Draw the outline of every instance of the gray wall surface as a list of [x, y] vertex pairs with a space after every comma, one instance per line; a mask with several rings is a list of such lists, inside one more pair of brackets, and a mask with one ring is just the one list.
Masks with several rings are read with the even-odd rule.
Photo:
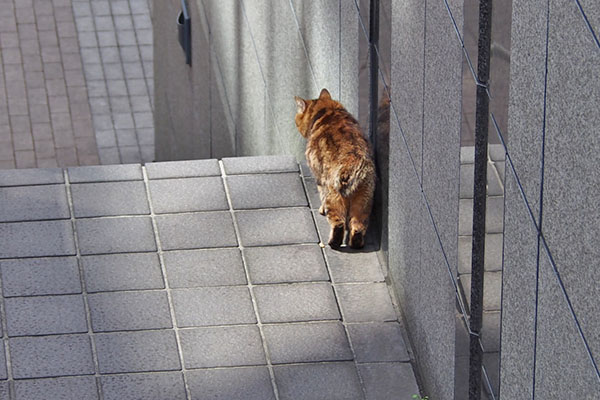
[[191, 67], [185, 65], [183, 53], [177, 41], [176, 18], [180, 8], [180, 0], [155, 1], [155, 67], [158, 85], [156, 89], [157, 158], [161, 160], [251, 155], [290, 154], [302, 159], [305, 145], [294, 124], [295, 106], [294, 95], [314, 99], [324, 86], [354, 114], [358, 112], [358, 21], [354, 2], [323, 0], [315, 1], [287, 0], [253, 1], [225, 0], [187, 0], [192, 20], [193, 61]]
[[[452, 274], [456, 275], [457, 256], [458, 187], [461, 111], [461, 48], [443, 2], [403, 1], [393, 1], [392, 18], [392, 116], [397, 113], [398, 120], [392, 117], [390, 137], [389, 230], [389, 266], [392, 278], [407, 325], [408, 331], [426, 392], [432, 399], [450, 399], [454, 397], [455, 334], [454, 304], [455, 297], [444, 256], [448, 259]], [[462, 1], [449, 1], [456, 21], [462, 26]], [[440, 235], [440, 245], [433, 223]]]
[[[575, 2], [559, 0], [513, 0], [513, 14], [508, 151], [514, 165], [514, 173], [507, 162], [501, 358], [501, 377], [500, 394], [502, 399], [555, 399], [562, 398], [597, 399], [600, 393], [600, 382], [570, 310], [552, 263], [561, 278], [593, 357], [597, 363], [600, 358], [600, 250], [596, 242], [599, 231], [600, 164], [598, 127], [600, 123], [600, 47], [598, 43], [600, 28], [600, 4], [596, 1], [581, 1], [581, 11]], [[536, 226], [541, 226], [542, 237], [539, 242]], [[520, 193], [520, 182], [526, 201]], [[591, 29], [587, 24], [583, 14], [587, 16]]]

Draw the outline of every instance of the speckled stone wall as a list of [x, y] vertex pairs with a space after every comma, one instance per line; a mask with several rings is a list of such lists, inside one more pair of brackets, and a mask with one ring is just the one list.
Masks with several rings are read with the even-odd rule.
[[358, 113], [358, 40], [359, 20], [354, 2], [343, 0], [298, 1], [274, 0], [256, 2], [227, 0], [187, 0], [192, 20], [193, 63], [191, 67], [185, 65], [182, 51], [177, 41], [175, 20], [180, 8], [180, 0], [155, 1], [155, 53], [165, 55], [156, 59], [156, 116], [157, 158], [161, 160], [252, 155], [291, 154], [302, 160], [305, 145], [294, 124], [295, 106], [294, 95], [314, 99], [324, 86], [353, 113]]
[[[506, 183], [506, 200], [500, 394], [502, 399], [523, 398], [562, 398], [595, 399], [600, 391], [600, 382], [566, 299], [569, 298], [592, 356], [597, 362], [600, 357], [600, 286], [599, 249], [596, 243], [600, 224], [597, 204], [600, 193], [598, 125], [600, 121], [600, 46], [597, 39], [600, 28], [600, 2], [580, 1], [581, 9], [576, 2], [556, 0], [547, 1], [513, 0], [513, 14], [508, 152], [513, 160], [515, 175], [507, 164]], [[540, 225], [547, 247], [538, 238], [535, 224]], [[564, 284], [565, 293], [559, 286], [559, 274]]]
[[[390, 137], [389, 230], [389, 270], [406, 322], [425, 393], [433, 399], [454, 399], [455, 340], [455, 294], [449, 273], [456, 276], [457, 254], [458, 187], [461, 119], [462, 51], [444, 2], [392, 1], [392, 116]], [[450, 11], [462, 30], [462, 1], [449, 1]]]

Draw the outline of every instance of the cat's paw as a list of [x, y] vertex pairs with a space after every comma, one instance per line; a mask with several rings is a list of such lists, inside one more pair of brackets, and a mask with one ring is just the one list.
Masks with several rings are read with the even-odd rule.
[[329, 244], [331, 248], [337, 249], [337, 248], [341, 247], [343, 241], [344, 235], [344, 227], [342, 226], [337, 226], [332, 228], [328, 244]]
[[360, 231], [353, 231], [355, 232], [351, 232], [350, 237], [349, 244], [351, 248], [356, 249], [360, 249], [364, 247], [364, 233]]
[[324, 216], [327, 214], [326, 210], [324, 205], [321, 205], [319, 209], [319, 213]]

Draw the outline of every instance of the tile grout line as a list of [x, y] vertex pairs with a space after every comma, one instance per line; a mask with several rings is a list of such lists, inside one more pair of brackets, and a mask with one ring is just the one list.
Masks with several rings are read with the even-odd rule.
[[259, 313], [256, 298], [254, 292], [254, 286], [251, 281], [246, 259], [241, 241], [241, 237], [229, 189], [227, 182], [227, 177], [224, 166], [223, 161], [219, 159], [219, 164], [222, 179], [231, 217], [235, 232], [247, 282], [247, 284], [257, 322], [256, 324], [258, 328], [264, 352], [265, 353], [266, 365], [269, 372], [271, 383], [274, 394], [276, 400], [279, 400], [279, 392], [276, 381], [269, 351], [263, 329], [263, 325]]
[[143, 165], [142, 167], [142, 171], [145, 188], [146, 196], [148, 203], [154, 236], [157, 248], [157, 254], [159, 258], [159, 262], [168, 302], [169, 310], [171, 317], [172, 328], [174, 332], [176, 341], [177, 349], [186, 396], [187, 399], [191, 400], [192, 398], [191, 393], [187, 379], [186, 369], [178, 326], [177, 323], [174, 304], [163, 255], [162, 245], [160, 239], [159, 233], [150, 192], [149, 181], [146, 169]]
[[2, 273], [0, 268], [0, 312], [2, 335], [3, 348], [5, 353], [5, 363], [7, 374], [7, 380], [9, 387], [9, 398], [10, 396], [10, 392], [14, 392], [14, 380], [12, 372], [12, 365], [10, 351], [6, 312], [6, 311]]
[[[113, 24], [114, 30], [113, 29], [116, 44], [116, 48], [118, 48], [119, 56], [119, 68], [123, 75], [123, 79], [126, 91], [126, 96], [130, 111], [129, 113], [131, 116], [133, 124], [133, 128], [136, 140], [137, 155], [139, 156], [139, 160], [142, 161], [141, 148], [138, 132], [135, 121], [133, 109], [131, 103], [131, 97], [128, 84], [129, 79], [125, 76], [125, 72], [121, 55], [121, 48], [122, 46], [119, 42], [118, 30], [115, 23], [115, 15], [119, 15], [113, 13], [113, 4], [109, 1], [110, 12], [110, 16]], [[121, 154], [121, 147], [127, 147], [124, 145], [119, 144], [119, 138], [113, 115], [113, 128], [115, 132], [119, 154]], [[114, 110], [111, 101], [111, 96], [107, 89], [108, 103], [112, 114], [116, 114], [116, 110]], [[100, 55], [100, 62], [102, 65], [104, 71], [104, 61], [101, 55], [101, 47], [98, 41], [98, 51]], [[133, 14], [127, 1], [127, 7], [129, 11], [127, 15], [131, 18], [133, 26]], [[133, 31], [136, 38], [136, 48], [137, 46], [137, 35], [135, 35], [135, 28], [131, 31]], [[140, 57], [140, 64], [141, 62], [141, 55], [138, 47], [138, 53]], [[107, 80], [106, 73], [103, 79]], [[97, 15], [93, 15], [94, 20]], [[134, 146], [126, 146], [130, 148]]]
[[[340, 321], [344, 329], [346, 335], [353, 359], [352, 359], [360, 384], [362, 396], [363, 400], [367, 398], [364, 380], [360, 371], [354, 347], [348, 328], [347, 323], [344, 318], [344, 314], [342, 310], [341, 304], [336, 287], [339, 284], [334, 284], [333, 277], [328, 258], [325, 251], [325, 247], [321, 233], [318, 228], [316, 213], [311, 208], [310, 213], [313, 220], [314, 226], [320, 241], [319, 245], [322, 255], [330, 280], [331, 285], [334, 295], [340, 316]], [[309, 198], [308, 188], [306, 182], [306, 177], [304, 176], [304, 172], [301, 166], [299, 165], [300, 175], [307, 199]], [[310, 200], [309, 202], [309, 208], [310, 206]]]
[[[4, 58], [2, 55], [2, 51], [0, 51], [0, 62], [2, 66], [2, 76], [0, 76], [0, 81], [4, 86], [4, 96], [6, 100], [6, 108], [8, 116], [8, 120], [9, 134], [11, 143], [13, 160], [13, 165], [16, 170], [18, 168], [17, 164], [17, 160], [15, 146], [15, 141], [14, 139], [15, 135], [12, 128], [12, 123], [10, 117], [10, 108], [9, 103], [8, 94], [6, 90], [6, 65], [8, 65], [4, 63]], [[20, 49], [20, 36], [18, 32], [18, 24], [16, 16], [16, 5], [13, 0], [12, 4], [13, 6], [13, 15], [15, 20], [15, 24], [16, 28], [14, 33], [17, 35], [17, 40], [19, 44], [19, 51], [22, 59], [22, 52]], [[25, 87], [26, 85], [24, 69], [23, 68], [24, 78]], [[33, 140], [33, 133], [32, 135], [32, 142]]]
[[[100, 96], [96, 98], [104, 98], [110, 106], [110, 99], [104, 64], [102, 63], [100, 42], [95, 20], [96, 16], [91, 2], [90, 3], [90, 15], [96, 46], [88, 47], [86, 48], [96, 48], [100, 57], [100, 61], [99, 65], [102, 72], [102, 78], [103, 86], [106, 91], [106, 96]], [[112, 131], [114, 136], [119, 164], [123, 164], [118, 139], [116, 135], [115, 124], [113, 116], [112, 109], [110, 109], [109, 116], [110, 118]], [[98, 130], [96, 127], [95, 122], [100, 115], [94, 112], [91, 103], [91, 99], [88, 95], [88, 99], [94, 132], [94, 137], [98, 143]], [[88, 77], [86, 74], [86, 63], [82, 58], [82, 66], [84, 78], [87, 88], [88, 84]], [[78, 41], [80, 45], [80, 53], [82, 53], [84, 48], [79, 41], [79, 36], [82, 32], [76, 23], [75, 24], [77, 33]], [[106, 165], [101, 158], [99, 150], [99, 161], [100, 165]], [[87, 63], [87, 71], [89, 71], [89, 63]], [[76, 18], [75, 11], [73, 8], [74, 17]], [[110, 14], [112, 20], [112, 8]], [[73, 7], [75, 3], [72, 4]]]
[[91, 316], [91, 312], [88, 300], [88, 295], [84, 275], [81, 252], [80, 252], [77, 228], [70, 182], [69, 180], [68, 171], [63, 169], [64, 179], [64, 183], [66, 191], [71, 223], [73, 231], [74, 244], [76, 253], [75, 255], [77, 262], [81, 288], [81, 294], [84, 304], [86, 316], [86, 323], [88, 327], [88, 331], [87, 334], [90, 340], [92, 354], [92, 358], [94, 365], [94, 373], [97, 393], [100, 399], [103, 399], [102, 386], [100, 376], [99, 362]]

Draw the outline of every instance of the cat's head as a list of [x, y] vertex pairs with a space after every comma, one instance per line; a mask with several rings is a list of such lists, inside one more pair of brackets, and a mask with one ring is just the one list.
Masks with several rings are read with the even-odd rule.
[[297, 111], [295, 118], [295, 122], [299, 132], [303, 137], [307, 138], [310, 132], [312, 126], [324, 113], [328, 108], [336, 108], [341, 105], [339, 103], [333, 100], [328, 90], [324, 88], [320, 93], [319, 98], [308, 100], [295, 96]]

